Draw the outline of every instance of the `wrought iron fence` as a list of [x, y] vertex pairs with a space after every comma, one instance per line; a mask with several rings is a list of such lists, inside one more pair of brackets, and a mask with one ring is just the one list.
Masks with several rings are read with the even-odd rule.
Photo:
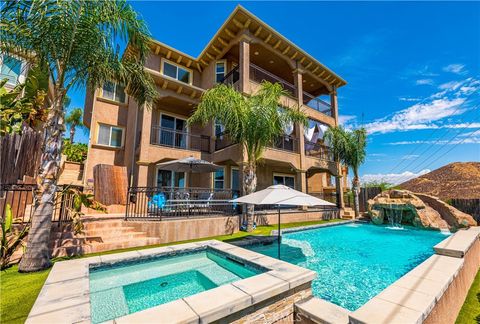
[[235, 67], [225, 75], [221, 82], [228, 85], [234, 86], [239, 80], [240, 75], [239, 74], [239, 67], [237, 66]]
[[230, 215], [237, 215], [241, 210], [239, 205], [229, 201], [239, 196], [238, 191], [227, 189], [194, 188], [162, 187], [130, 187], [128, 190], [128, 197], [126, 209], [125, 219], [146, 219], [159, 220], [178, 217], [183, 218], [207, 216]]
[[210, 152], [210, 137], [205, 135], [199, 135], [172, 129], [157, 126], [153, 126], [151, 133], [151, 144], [191, 150], [206, 152]]
[[317, 158], [328, 161], [333, 161], [333, 156], [331, 152], [328, 147], [320, 143], [316, 142], [317, 143], [305, 141], [304, 145], [305, 153], [308, 156], [316, 157]]
[[328, 103], [306, 92], [303, 92], [303, 102], [305, 105], [322, 113], [329, 116], [332, 116], [332, 112], [331, 105]]
[[282, 150], [292, 152], [299, 153], [298, 146], [299, 148], [298, 139], [288, 135], [284, 135], [279, 137], [278, 137], [272, 145], [271, 147]]
[[[30, 222], [32, 218], [35, 207], [36, 191], [36, 185], [28, 184], [2, 184], [0, 187], [0, 218], [3, 222], [5, 218], [7, 210], [10, 209], [12, 213], [14, 223], [23, 224]], [[52, 215], [52, 222], [59, 226], [65, 223], [71, 222], [70, 213], [74, 205], [74, 194], [67, 188], [73, 188], [73, 186], [59, 186], [58, 185], [54, 203], [54, 209]], [[75, 188], [80, 189], [80, 187], [76, 187]]]

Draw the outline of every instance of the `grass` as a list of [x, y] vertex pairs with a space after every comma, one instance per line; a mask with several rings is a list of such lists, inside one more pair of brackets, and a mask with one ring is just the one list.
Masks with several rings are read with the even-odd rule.
[[[26, 319], [51, 269], [33, 273], [19, 273], [17, 265], [0, 272], [0, 323], [23, 323]], [[252, 233], [242, 232], [238, 232], [231, 235], [224, 235], [178, 242], [115, 250], [89, 254], [77, 257], [65, 257], [52, 260], [54, 262], [60, 262], [64, 260], [110, 254], [170, 245], [173, 245], [210, 239], [216, 239], [221, 241], [230, 242], [237, 240], [250, 235], [270, 235], [271, 231], [277, 229], [276, 225], [259, 226]], [[290, 223], [281, 225], [281, 229], [303, 226], [313, 225], [341, 221], [337, 219], [332, 220]]]
[[470, 324], [480, 323], [480, 270], [476, 276], [463, 305], [458, 316], [456, 320], [456, 324]]

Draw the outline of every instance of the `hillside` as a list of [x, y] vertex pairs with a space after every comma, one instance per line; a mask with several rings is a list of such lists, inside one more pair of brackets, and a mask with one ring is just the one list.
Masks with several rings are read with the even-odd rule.
[[480, 198], [480, 162], [455, 162], [442, 167], [416, 178], [410, 180], [399, 185], [400, 189], [405, 189], [414, 192], [427, 194], [436, 196], [443, 200], [454, 198], [462, 198], [467, 199]]

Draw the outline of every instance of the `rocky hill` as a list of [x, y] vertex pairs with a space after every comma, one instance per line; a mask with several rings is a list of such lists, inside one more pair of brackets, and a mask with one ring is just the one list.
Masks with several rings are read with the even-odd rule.
[[421, 193], [436, 196], [443, 200], [455, 198], [472, 199], [480, 198], [480, 162], [454, 162], [416, 178], [410, 180], [399, 185], [400, 188], [416, 193]]

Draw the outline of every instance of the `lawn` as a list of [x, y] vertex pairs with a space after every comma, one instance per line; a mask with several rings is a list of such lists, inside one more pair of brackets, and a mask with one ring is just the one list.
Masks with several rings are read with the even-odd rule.
[[476, 276], [474, 281], [469, 291], [465, 301], [456, 320], [456, 324], [471, 324], [480, 323], [480, 270]]
[[[48, 275], [50, 270], [27, 274], [19, 273], [17, 265], [0, 272], [0, 323], [23, 323], [26, 319], [30, 310], [34, 303]], [[225, 235], [172, 243], [130, 248], [85, 255], [80, 257], [86, 257], [116, 253], [162, 246], [213, 239], [229, 242], [237, 240], [250, 235], [270, 235], [272, 230], [277, 229], [276, 225], [271, 226], [258, 226], [254, 233], [238, 232], [231, 235]], [[311, 225], [340, 221], [341, 220], [335, 219], [336, 220], [324, 221], [302, 222], [282, 224], [281, 228], [287, 228]], [[57, 258], [52, 261], [59, 262], [72, 258]]]

